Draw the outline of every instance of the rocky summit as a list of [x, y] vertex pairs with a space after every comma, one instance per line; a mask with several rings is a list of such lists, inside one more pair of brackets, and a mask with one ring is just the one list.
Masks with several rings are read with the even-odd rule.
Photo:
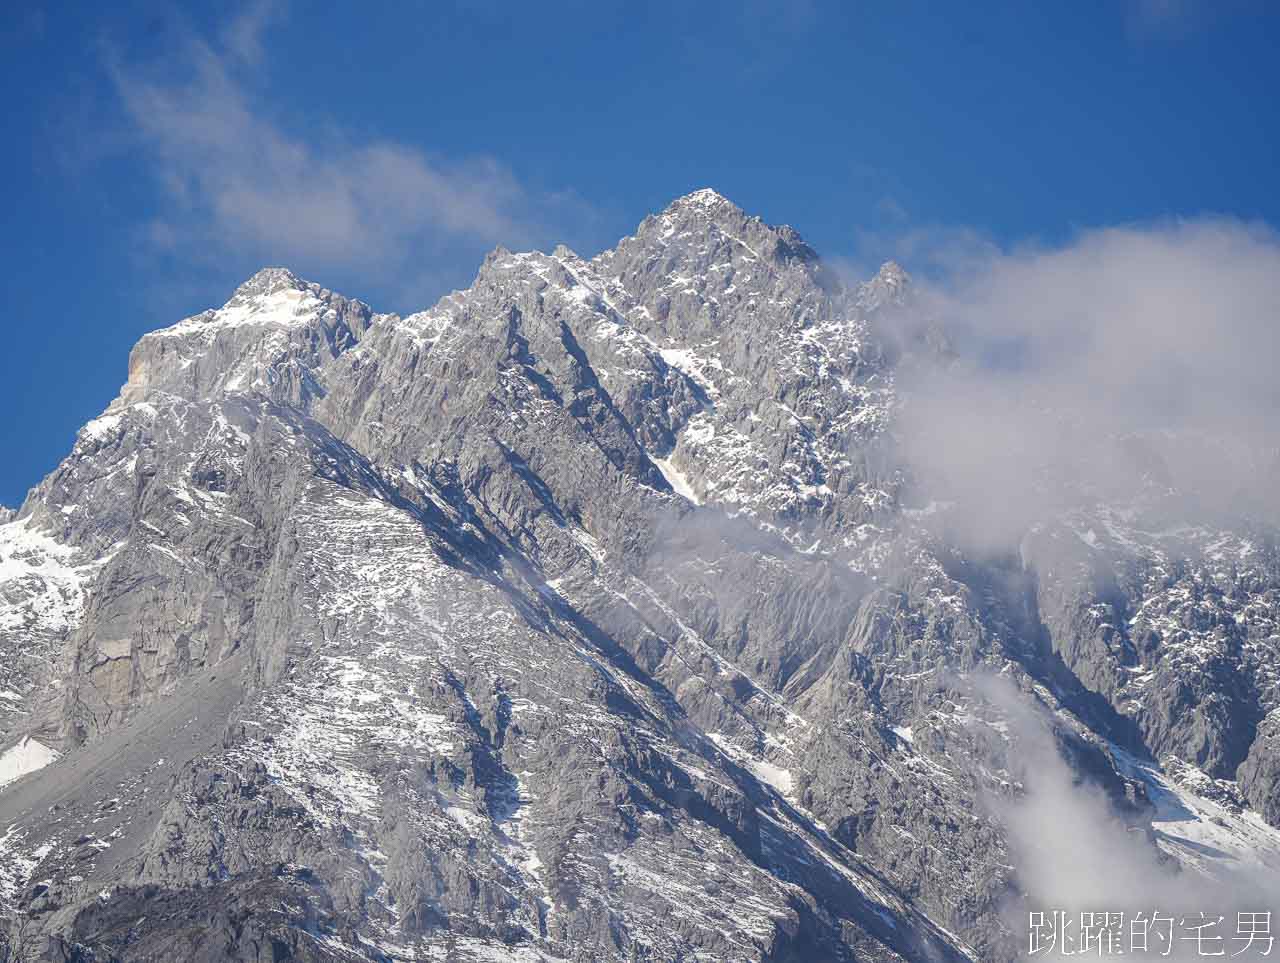
[[[950, 534], [964, 505], [933, 494], [899, 443], [912, 385], [961, 362], [944, 333], [917, 315], [910, 276], [893, 263], [861, 285], [843, 280], [791, 228], [770, 226], [709, 189], [680, 198], [602, 255], [491, 252], [471, 286], [414, 315], [386, 314], [277, 267], [258, 272], [223, 305], [144, 336], [129, 355], [127, 384], [17, 511], [0, 514], [0, 959], [20, 961], [813, 961], [1007, 961], [1025, 951], [1027, 910], [1041, 908], [1054, 856], [1023, 845], [1038, 767], [1066, 766], [1065, 789], [1099, 803], [1175, 884], [1211, 893], [1230, 872], [1278, 873], [1280, 846], [1280, 547], [1275, 527], [1248, 513], [1182, 516], [1176, 480], [1152, 468], [1121, 496], [1070, 487], [1006, 545], [978, 550]], [[1118, 459], [1161, 465], [1163, 437], [1116, 440]], [[1041, 821], [1047, 840], [1070, 824]]]

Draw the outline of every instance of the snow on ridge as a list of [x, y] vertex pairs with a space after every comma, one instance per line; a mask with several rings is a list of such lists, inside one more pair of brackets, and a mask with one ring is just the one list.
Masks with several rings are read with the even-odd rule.
[[1159, 847], [1200, 873], [1214, 879], [1224, 873], [1228, 875], [1238, 866], [1254, 866], [1280, 872], [1280, 830], [1268, 825], [1257, 813], [1250, 810], [1235, 811], [1196, 793], [1186, 782], [1213, 783], [1212, 779], [1194, 767], [1184, 764], [1190, 778], [1180, 784], [1154, 764], [1140, 759], [1110, 743], [1122, 775], [1142, 781], [1156, 810], [1151, 826], [1158, 832]]
[[80, 436], [84, 439], [99, 442], [108, 439], [123, 420], [123, 416], [117, 412], [106, 412], [85, 424], [80, 430]]
[[74, 564], [75, 549], [58, 542], [44, 532], [32, 527], [31, 518], [0, 524], [0, 586], [14, 588], [0, 596], [0, 632], [22, 629], [38, 624], [42, 629], [54, 632], [68, 631], [78, 622], [83, 604], [84, 586], [106, 559], [97, 559], [81, 565]]
[[726, 203], [733, 204], [727, 198], [712, 188], [706, 187], [694, 191], [678, 199], [675, 203], [686, 203], [706, 207], [715, 206]]
[[141, 401], [123, 405], [118, 398], [102, 414], [83, 425], [77, 435], [77, 443], [91, 442], [99, 445], [115, 436], [127, 420], [127, 413], [136, 412], [154, 420], [158, 413], [156, 407], [149, 402]]
[[307, 324], [326, 309], [326, 303], [309, 290], [290, 287], [259, 294], [235, 296], [221, 308], [192, 316], [166, 328], [151, 332], [151, 336], [183, 336], [195, 333], [209, 335], [246, 324], [297, 327]]

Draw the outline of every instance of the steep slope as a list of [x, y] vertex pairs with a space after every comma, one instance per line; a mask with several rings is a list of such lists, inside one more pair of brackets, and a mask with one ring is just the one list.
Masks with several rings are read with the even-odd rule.
[[1022, 759], [1005, 710], [970, 682], [979, 669], [1003, 675], [1049, 711], [1066, 755], [1152, 843], [1179, 854], [1146, 791], [1208, 791], [1188, 765], [1242, 784], [1215, 789], [1277, 823], [1275, 734], [1259, 721], [1275, 708], [1275, 535], [1143, 529], [1123, 506], [1047, 520], [1024, 539], [1021, 557], [973, 558], [945, 540], [945, 510], [921, 512], [894, 444], [896, 364], [946, 361], [894, 327], [910, 298], [908, 277], [893, 264], [861, 288], [847, 289], [790, 228], [772, 228], [705, 189], [678, 200], [599, 257], [493, 251], [471, 286], [408, 318], [381, 314], [276, 268], [258, 273], [223, 307], [146, 336], [134, 350], [122, 394], [0, 532], [0, 630], [9, 785], [0, 792], [0, 891], [9, 914], [8, 949], [18, 959], [229, 959], [924, 960], [1012, 958], [1020, 939], [1002, 913], [1027, 888], [993, 798], [1017, 798]]

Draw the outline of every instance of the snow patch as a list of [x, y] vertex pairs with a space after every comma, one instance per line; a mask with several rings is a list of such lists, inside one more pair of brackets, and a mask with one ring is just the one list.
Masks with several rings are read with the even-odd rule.
[[0, 755], [0, 788], [26, 775], [43, 768], [59, 758], [58, 752], [29, 737], [25, 737]]
[[652, 461], [675, 492], [696, 505], [702, 505], [701, 501], [686, 475], [674, 465], [671, 458], [662, 458], [650, 457]]
[[234, 328], [245, 324], [299, 327], [313, 321], [325, 308], [324, 303], [308, 290], [290, 287], [250, 297], [238, 296], [216, 311], [210, 311], [185, 319], [177, 324], [153, 334], [164, 336], [197, 334], [211, 335], [219, 330]]
[[[1140, 780], [1146, 784], [1149, 798], [1157, 810], [1151, 825], [1158, 835], [1158, 845], [1182, 862], [1211, 879], [1218, 879], [1240, 866], [1252, 866], [1280, 872], [1280, 831], [1266, 823], [1257, 813], [1247, 810], [1235, 812], [1176, 783], [1151, 762], [1142, 760], [1112, 745], [1122, 775]], [[1208, 784], [1214, 781], [1201, 773], [1202, 780]], [[1188, 766], [1193, 775], [1197, 772]]]
[[789, 770], [765, 761], [752, 759], [744, 761], [746, 766], [761, 781], [769, 785], [785, 797], [789, 796], [793, 787], [793, 779]]
[[60, 634], [70, 630], [78, 623], [83, 605], [85, 584], [108, 559], [103, 558], [81, 565], [71, 563], [76, 551], [31, 526], [29, 518], [0, 525], [0, 616], [0, 632], [37, 628], [45, 633]]

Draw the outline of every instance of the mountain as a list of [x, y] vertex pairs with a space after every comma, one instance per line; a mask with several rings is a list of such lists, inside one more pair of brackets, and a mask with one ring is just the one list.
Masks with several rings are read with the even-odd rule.
[[[946, 369], [955, 354], [937, 330], [913, 321], [911, 280], [893, 263], [864, 285], [845, 284], [791, 228], [768, 226], [709, 189], [680, 198], [602, 255], [491, 252], [472, 285], [409, 317], [381, 313], [277, 267], [256, 273], [223, 305], [141, 338], [119, 396], [0, 530], [0, 889], [8, 960], [273, 960], [1011, 960], [1040, 875], [1007, 817], [1044, 759], [1027, 754], [1018, 705], [1031, 705], [1070, 770], [1171, 873], [1208, 883], [1233, 866], [1280, 866], [1280, 546], [1274, 529], [1249, 518], [1170, 524], [1168, 483], [1119, 502], [1075, 497], [1000, 552], [973, 552], [947, 534], [957, 507], [930, 497], [898, 444], [908, 373]], [[1016, 703], [991, 694], [990, 679], [1005, 679]]]

